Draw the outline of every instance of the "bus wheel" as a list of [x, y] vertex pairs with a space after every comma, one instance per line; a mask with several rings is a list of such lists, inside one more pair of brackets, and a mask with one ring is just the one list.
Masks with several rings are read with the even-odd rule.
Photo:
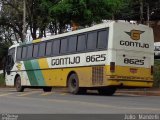
[[21, 84], [21, 80], [20, 76], [18, 76], [15, 81], [15, 85], [17, 92], [23, 92], [24, 90], [24, 88]]
[[111, 96], [115, 93], [116, 89], [115, 87], [104, 87], [106, 88], [102, 88], [98, 89], [98, 91], [100, 95], [104, 95]]
[[79, 83], [78, 76], [75, 74], [71, 74], [68, 80], [68, 84], [67, 82], [68, 86], [68, 89], [70, 93], [74, 94], [78, 94], [79, 92]]
[[52, 87], [44, 87], [43, 90], [45, 92], [51, 92], [52, 91]]

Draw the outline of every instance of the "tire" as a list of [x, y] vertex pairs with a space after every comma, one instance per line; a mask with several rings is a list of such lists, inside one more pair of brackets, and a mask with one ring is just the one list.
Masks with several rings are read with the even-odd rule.
[[102, 88], [98, 89], [99, 94], [102, 95], [111, 96], [115, 93], [116, 89], [115, 87], [104, 87], [106, 88]]
[[24, 86], [21, 85], [21, 78], [22, 77], [18, 76], [15, 81], [15, 85], [17, 93], [18, 92], [23, 92], [24, 90]]
[[74, 94], [78, 94], [80, 92], [79, 83], [78, 76], [75, 74], [71, 74], [69, 77], [67, 85], [68, 85], [68, 89], [70, 93]]
[[45, 92], [51, 92], [52, 91], [52, 87], [44, 87], [43, 90]]

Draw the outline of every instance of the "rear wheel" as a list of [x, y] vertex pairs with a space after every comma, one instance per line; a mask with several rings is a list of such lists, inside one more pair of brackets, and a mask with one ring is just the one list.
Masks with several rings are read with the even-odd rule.
[[73, 73], [75, 74], [71, 74], [68, 80], [68, 84], [67, 82], [68, 86], [68, 89], [70, 93], [75, 94], [85, 94], [87, 90], [84, 88], [80, 88], [79, 85], [79, 80], [77, 74]]
[[106, 88], [102, 88], [98, 89], [98, 91], [100, 95], [104, 95], [111, 96], [115, 93], [116, 89], [115, 87], [104, 87]]
[[52, 91], [52, 87], [44, 87], [43, 90], [45, 92], [51, 92]]
[[18, 76], [15, 81], [15, 85], [17, 92], [23, 92], [24, 90], [24, 86], [21, 85], [21, 78], [22, 77]]

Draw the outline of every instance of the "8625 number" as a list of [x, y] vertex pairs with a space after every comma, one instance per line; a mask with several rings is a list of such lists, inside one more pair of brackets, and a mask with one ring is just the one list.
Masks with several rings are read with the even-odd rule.
[[105, 61], [106, 59], [106, 54], [102, 54], [100, 55], [96, 55], [86, 56], [86, 62], [96, 62]]
[[140, 59], [134, 59], [124, 58], [124, 63], [127, 64], [131, 64], [140, 65], [144, 65], [144, 60]]

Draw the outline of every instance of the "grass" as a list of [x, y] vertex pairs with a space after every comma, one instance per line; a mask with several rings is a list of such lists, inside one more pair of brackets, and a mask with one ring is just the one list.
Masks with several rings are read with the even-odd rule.
[[5, 86], [5, 80], [2, 73], [1, 75], [0, 73], [0, 86]]
[[154, 63], [154, 82], [153, 87], [155, 87], [160, 88], [160, 60], [155, 60]]

